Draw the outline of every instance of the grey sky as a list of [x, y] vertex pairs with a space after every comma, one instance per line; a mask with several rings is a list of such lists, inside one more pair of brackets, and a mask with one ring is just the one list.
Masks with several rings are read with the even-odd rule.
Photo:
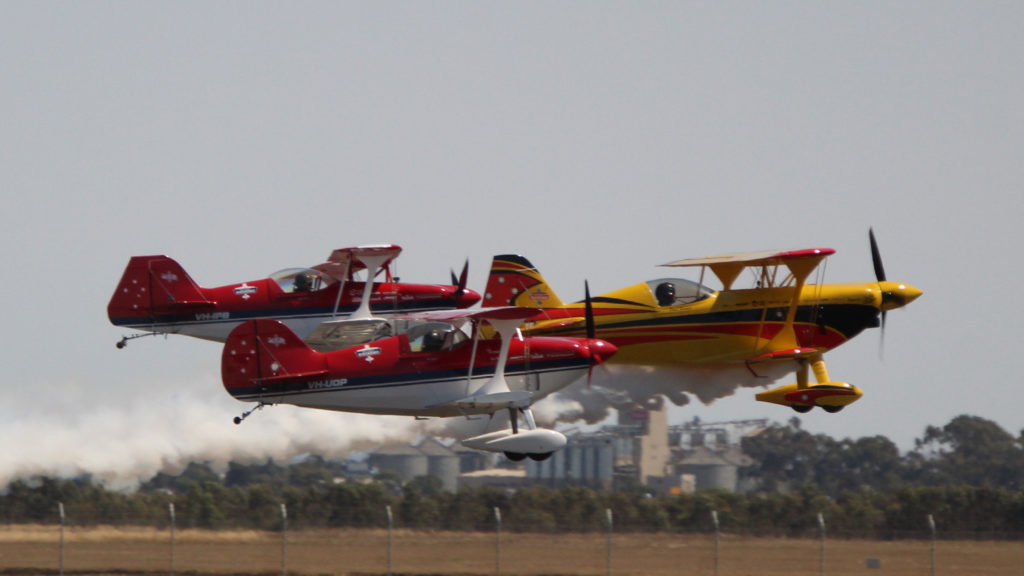
[[[469, 257], [471, 287], [482, 289], [492, 254], [517, 251], [533, 260], [565, 300], [581, 298], [584, 278], [596, 294], [676, 271], [655, 267], [670, 260], [736, 251], [827, 246], [837, 249], [827, 268], [827, 281], [865, 281], [873, 278], [866, 231], [875, 226], [889, 278], [921, 287], [924, 297], [890, 316], [883, 361], [875, 329], [826, 356], [832, 377], [861, 386], [866, 397], [841, 414], [800, 416], [806, 428], [842, 437], [887, 435], [906, 450], [927, 425], [942, 425], [961, 412], [991, 418], [1015, 435], [1024, 426], [1017, 373], [1022, 311], [1016, 303], [1024, 173], [1024, 45], [1019, 38], [1024, 6], [993, 2], [815, 3], [502, 3], [72, 3], [7, 2], [1, 22], [0, 173], [7, 315], [0, 442], [24, 447], [0, 460], [0, 470], [45, 470], [104, 448], [116, 459], [123, 441], [167, 464], [227, 445], [229, 454], [286, 453], [312, 444], [273, 444], [286, 437], [345, 430], [376, 438], [403, 424], [338, 414], [298, 415], [291, 408], [274, 408], [236, 429], [229, 418], [243, 408], [219, 387], [219, 345], [180, 338], [140, 340], [120, 352], [112, 346], [122, 333], [105, 318], [106, 303], [129, 256], [161, 252], [179, 260], [198, 282], [207, 286], [257, 278], [283, 267], [319, 263], [335, 247], [388, 241], [406, 248], [397, 270], [406, 281], [442, 282]], [[793, 412], [754, 401], [752, 389], [708, 406], [693, 402], [673, 417], [709, 420], [761, 417], [785, 421]]]

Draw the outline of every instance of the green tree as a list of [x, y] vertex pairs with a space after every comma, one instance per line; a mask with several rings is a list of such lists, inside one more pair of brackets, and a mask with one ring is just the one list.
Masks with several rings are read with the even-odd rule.
[[923, 438], [916, 440], [916, 481], [928, 485], [960, 485], [999, 487], [1015, 490], [1024, 488], [1024, 452], [1019, 441], [992, 421], [980, 417], [960, 415], [941, 428], [930, 426], [926, 428]]

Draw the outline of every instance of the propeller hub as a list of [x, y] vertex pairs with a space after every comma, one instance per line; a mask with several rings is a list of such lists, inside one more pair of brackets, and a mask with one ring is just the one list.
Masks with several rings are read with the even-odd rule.
[[878, 284], [882, 295], [880, 309], [886, 311], [902, 307], [907, 305], [922, 295], [923, 291], [913, 286], [896, 282], [880, 281]]
[[480, 302], [482, 298], [478, 292], [467, 288], [462, 290], [461, 293], [456, 293], [457, 308], [460, 309], [468, 308]]
[[585, 348], [590, 357], [592, 357], [599, 362], [603, 362], [617, 352], [618, 348], [609, 342], [599, 339], [588, 338], [586, 341]]

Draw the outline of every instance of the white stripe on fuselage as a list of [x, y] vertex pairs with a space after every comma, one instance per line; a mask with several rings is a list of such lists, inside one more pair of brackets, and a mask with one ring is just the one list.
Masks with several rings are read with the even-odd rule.
[[[464, 414], [450, 404], [473, 395], [490, 380], [491, 375], [481, 375], [469, 380], [465, 377], [430, 380], [417, 380], [383, 384], [359, 386], [347, 385], [339, 381], [337, 386], [326, 386], [317, 380], [309, 389], [292, 391], [281, 394], [254, 395], [239, 399], [245, 401], [261, 401], [268, 404], [290, 404], [303, 407], [352, 412], [441, 417]], [[510, 390], [527, 390], [527, 382], [537, 379], [539, 386], [533, 391], [533, 402], [538, 400], [571, 384], [587, 373], [588, 366], [576, 366], [505, 374]]]
[[[219, 342], [224, 342], [234, 328], [243, 323], [259, 317], [241, 319], [199, 320], [192, 321], [168, 323], [125, 324], [120, 327], [148, 332], [185, 335], [197, 338]], [[305, 339], [318, 326], [325, 321], [335, 319], [329, 314], [305, 315], [268, 317], [282, 322], [299, 337]], [[410, 313], [412, 311], [403, 311], [394, 313], [375, 313], [374, 317], [386, 319]], [[415, 312], [443, 310], [450, 310], [450, 307], [416, 309]], [[336, 319], [348, 319], [347, 315]]]

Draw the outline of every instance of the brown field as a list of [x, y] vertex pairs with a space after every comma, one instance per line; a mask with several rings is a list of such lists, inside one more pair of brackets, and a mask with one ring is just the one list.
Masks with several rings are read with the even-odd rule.
[[[171, 567], [169, 532], [142, 528], [100, 528], [67, 528], [65, 533], [64, 566], [66, 574], [167, 574]], [[174, 572], [183, 575], [281, 574], [282, 565], [282, 538], [280, 533], [233, 531], [178, 530], [175, 537]], [[294, 575], [387, 575], [387, 531], [340, 529], [291, 531], [287, 534], [286, 571]], [[392, 533], [392, 567], [395, 575], [484, 575], [497, 573], [495, 533], [416, 532], [403, 530]], [[501, 575], [607, 575], [607, 534], [501, 534]], [[710, 535], [616, 534], [612, 536], [611, 573], [617, 575], [715, 575], [714, 537]], [[812, 539], [769, 539], [723, 535], [719, 541], [719, 576], [817, 575], [821, 573], [821, 541]], [[830, 539], [825, 542], [825, 574], [839, 576], [927, 576], [931, 574], [931, 543], [918, 540], [888, 542]], [[1024, 575], [1024, 542], [972, 542], [940, 540], [935, 547], [935, 575]], [[60, 567], [60, 529], [52, 526], [0, 526], [0, 574], [27, 576], [57, 573]], [[878, 559], [881, 568], [868, 568], [867, 559]]]

